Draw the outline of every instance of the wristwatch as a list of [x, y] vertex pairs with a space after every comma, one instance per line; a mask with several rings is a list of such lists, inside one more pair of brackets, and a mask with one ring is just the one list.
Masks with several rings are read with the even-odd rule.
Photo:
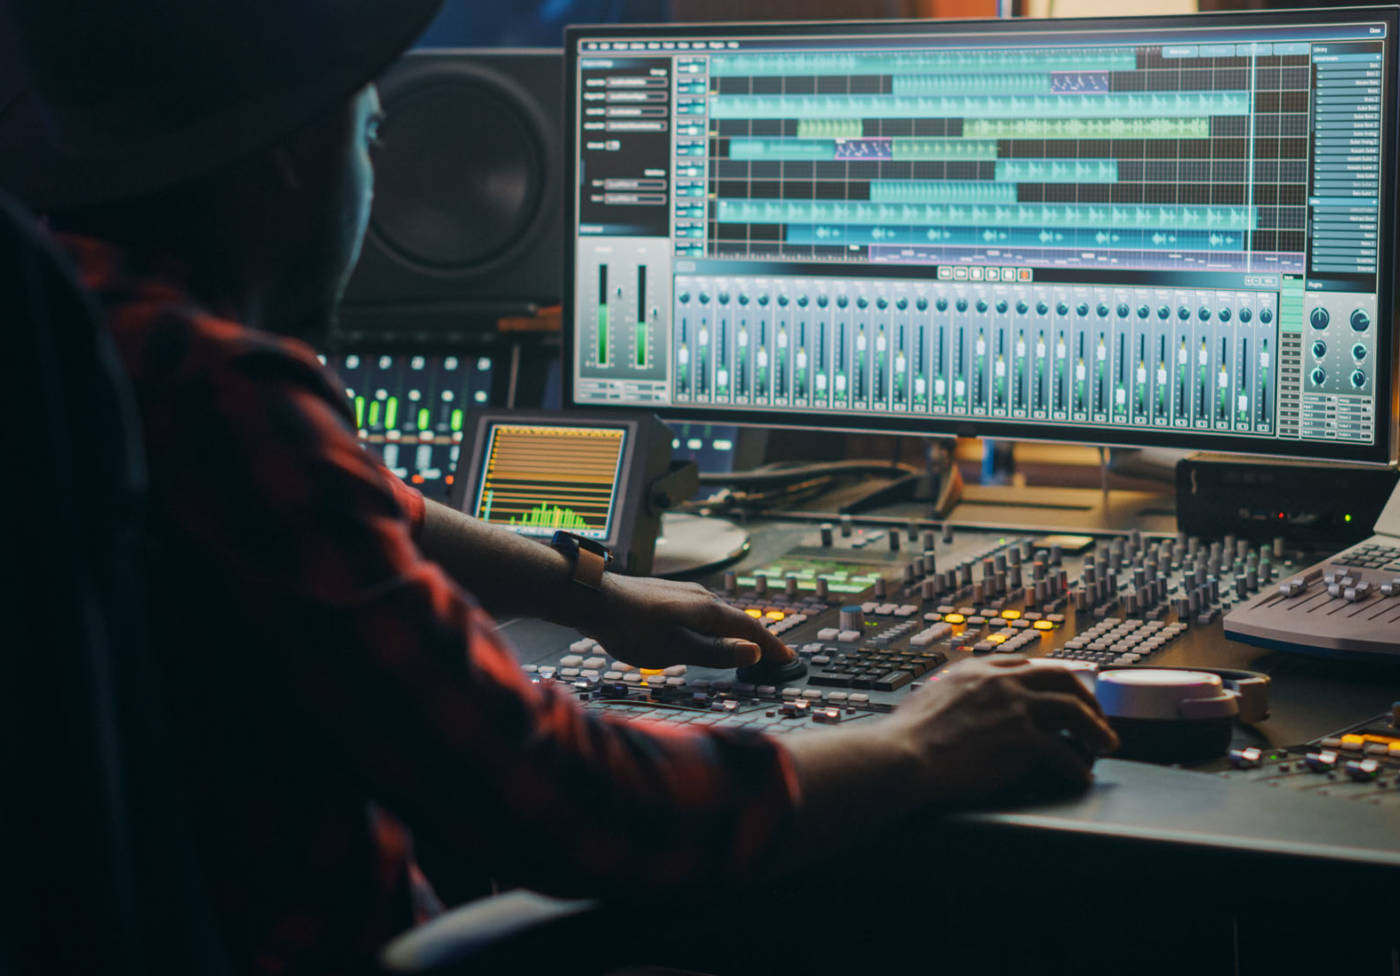
[[596, 541], [561, 530], [555, 532], [549, 545], [568, 559], [572, 568], [571, 577], [574, 582], [594, 590], [601, 589], [603, 574], [612, 561], [612, 553], [608, 547]]

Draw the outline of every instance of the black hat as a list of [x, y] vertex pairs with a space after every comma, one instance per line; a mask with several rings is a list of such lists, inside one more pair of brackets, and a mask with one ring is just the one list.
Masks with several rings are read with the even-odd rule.
[[110, 202], [151, 192], [200, 175], [297, 130], [367, 84], [422, 33], [442, 0], [0, 0], [0, 186], [36, 209], [56, 209]]

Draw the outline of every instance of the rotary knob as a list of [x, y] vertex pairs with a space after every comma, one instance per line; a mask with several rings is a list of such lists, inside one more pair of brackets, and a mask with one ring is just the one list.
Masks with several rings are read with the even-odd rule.
[[1358, 363], [1363, 362], [1367, 356], [1367, 349], [1365, 345], [1358, 343], [1353, 345], [1351, 352], [1353, 359]]
[[1239, 321], [1243, 323], [1247, 323], [1251, 321], [1252, 317], [1252, 312], [1250, 308], [1245, 307], [1240, 309], [1238, 317]]
[[1324, 357], [1327, 351], [1326, 343], [1321, 340], [1316, 340], [1312, 345], [1311, 350], [1314, 357], [1320, 359]]
[[1317, 307], [1312, 310], [1309, 317], [1309, 320], [1313, 328], [1321, 330], [1327, 328], [1330, 322], [1330, 315], [1326, 309], [1322, 307]]
[[1310, 375], [1311, 382], [1316, 386], [1324, 386], [1326, 379], [1326, 373], [1322, 368], [1318, 367], [1313, 369]]
[[1350, 374], [1350, 381], [1352, 386], [1357, 389], [1361, 389], [1366, 385], [1367, 379], [1366, 373], [1363, 370], [1357, 369]]
[[1370, 327], [1371, 321], [1370, 317], [1365, 310], [1358, 308], [1351, 313], [1350, 320], [1350, 324], [1352, 329], [1357, 332], [1365, 332]]

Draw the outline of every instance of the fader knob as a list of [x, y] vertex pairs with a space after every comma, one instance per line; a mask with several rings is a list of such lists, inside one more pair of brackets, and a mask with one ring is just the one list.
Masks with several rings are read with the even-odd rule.
[[950, 544], [954, 541], [954, 531], [953, 526], [949, 523], [944, 523], [942, 529], [941, 540], [945, 545]]
[[829, 582], [826, 576], [818, 576], [815, 583], [815, 595], [817, 599], [824, 602], [829, 599]]
[[737, 579], [737, 575], [735, 571], [731, 570], [725, 572], [723, 578], [723, 587], [725, 591], [731, 594], [736, 593], [738, 588]]
[[754, 578], [755, 579], [753, 590], [756, 595], [762, 597], [767, 595], [768, 591], [768, 579], [766, 574], [761, 572], [756, 572]]
[[858, 605], [848, 605], [842, 607], [839, 614], [839, 623], [841, 631], [861, 631], [864, 627], [864, 618], [862, 608]]
[[840, 521], [840, 533], [843, 538], [848, 538], [852, 536], [853, 523], [850, 515], [842, 515]]
[[884, 577], [877, 577], [873, 586], [873, 595], [880, 600], [884, 600], [887, 595], [887, 585]]
[[799, 584], [798, 577], [793, 574], [787, 574], [785, 578], [785, 595], [790, 598], [795, 598], [799, 596]]
[[898, 552], [900, 549], [900, 533], [896, 530], [891, 529], [888, 533], [888, 547], [890, 552]]
[[834, 526], [830, 523], [821, 523], [820, 530], [821, 546], [830, 548], [833, 544], [833, 538]]

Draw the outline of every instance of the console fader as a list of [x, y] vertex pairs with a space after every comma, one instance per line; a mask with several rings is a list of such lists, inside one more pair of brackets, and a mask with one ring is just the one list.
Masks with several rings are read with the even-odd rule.
[[847, 521], [823, 525], [771, 523], [754, 530], [754, 550], [740, 566], [708, 581], [717, 596], [757, 618], [797, 650], [808, 671], [799, 681], [743, 680], [733, 672], [679, 665], [655, 671], [630, 668], [586, 637], [517, 639], [527, 671], [537, 679], [566, 683], [595, 707], [670, 721], [748, 725], [777, 733], [861, 719], [886, 711], [947, 663], [976, 655], [1010, 653], [1107, 665], [1219, 665], [1220, 614], [1305, 564], [1279, 542], [1253, 547], [1246, 540], [1125, 535], [1109, 538], [1067, 537], [1068, 544], [1026, 536], [892, 523], [864, 528]]

